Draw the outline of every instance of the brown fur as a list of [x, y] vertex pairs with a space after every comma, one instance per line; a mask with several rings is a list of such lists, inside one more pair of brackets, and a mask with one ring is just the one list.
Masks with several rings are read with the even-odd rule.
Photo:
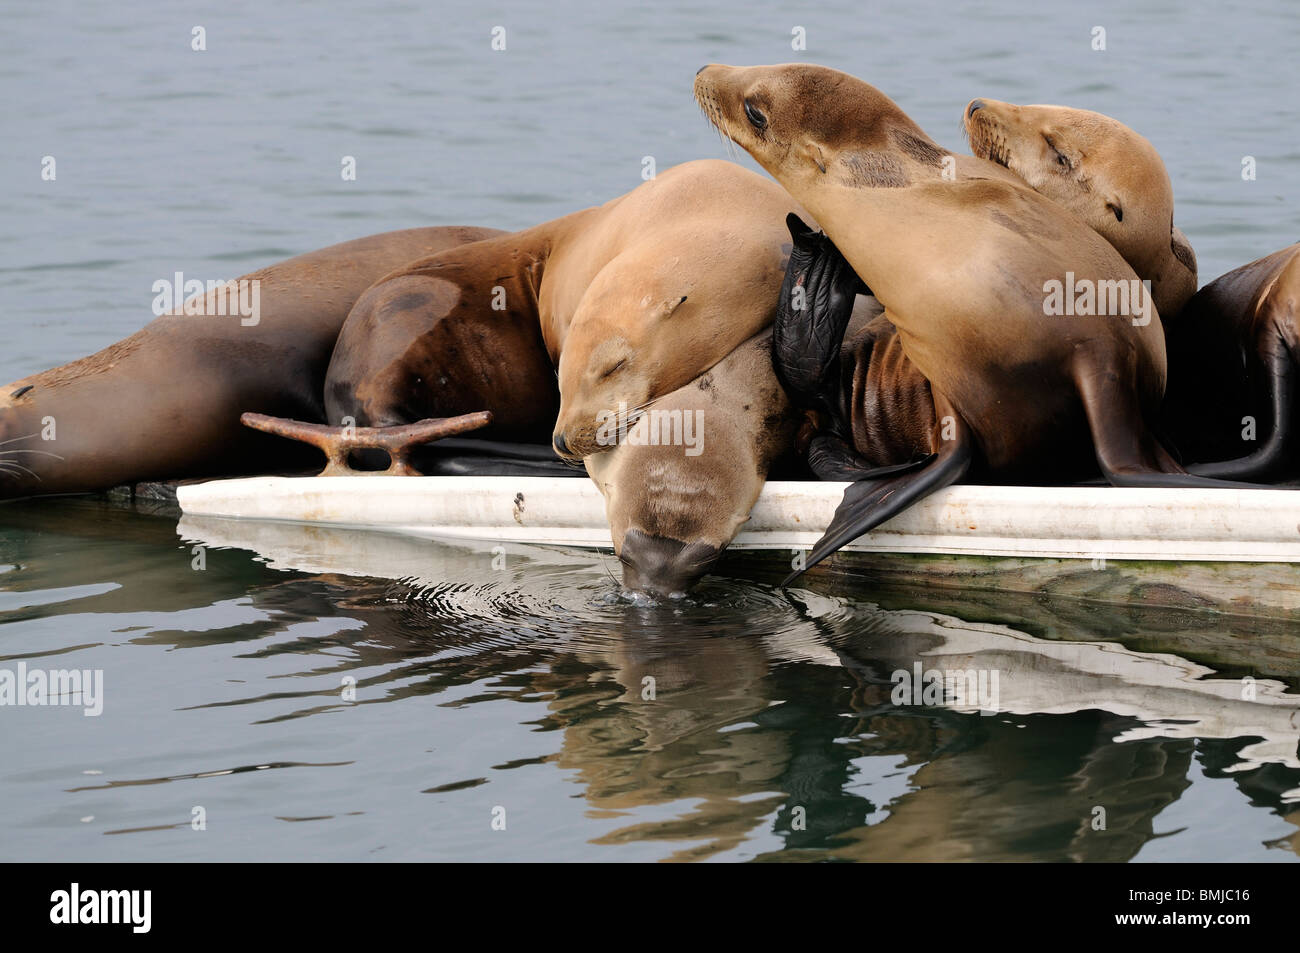
[[[260, 323], [245, 327], [236, 316], [161, 315], [137, 333], [90, 356], [14, 382], [0, 392], [0, 450], [0, 496], [89, 491], [144, 479], [273, 471], [286, 466], [309, 465], [314, 458], [288, 442], [249, 430], [239, 423], [240, 413], [250, 411], [322, 421], [321, 384], [338, 331], [356, 299], [373, 281], [408, 260], [497, 233], [489, 229], [452, 227], [402, 230], [350, 241], [296, 257], [244, 277], [260, 279]], [[47, 417], [55, 421], [55, 440], [42, 440]], [[29, 387], [18, 399], [8, 396]]]

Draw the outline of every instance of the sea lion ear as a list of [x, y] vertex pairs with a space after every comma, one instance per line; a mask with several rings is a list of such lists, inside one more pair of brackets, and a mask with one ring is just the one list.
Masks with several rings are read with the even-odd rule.
[[686, 294], [679, 297], [674, 297], [666, 299], [661, 303], [659, 311], [659, 318], [666, 318], [670, 316], [689, 298]]
[[1111, 211], [1117, 221], [1122, 223], [1123, 219], [1123, 211], [1121, 206], [1117, 199], [1113, 199], [1106, 202], [1106, 208]]
[[822, 149], [815, 143], [811, 141], [804, 142], [803, 150], [805, 154], [818, 168], [823, 174], [827, 172], [827, 167]]

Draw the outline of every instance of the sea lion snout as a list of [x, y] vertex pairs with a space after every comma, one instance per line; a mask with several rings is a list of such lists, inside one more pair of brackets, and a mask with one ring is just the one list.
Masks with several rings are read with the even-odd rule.
[[981, 99], [974, 99], [968, 104], [966, 112], [967, 117], [970, 118], [980, 109], [984, 108], [985, 104]]
[[697, 583], [708, 571], [721, 555], [721, 548], [705, 543], [687, 543], [676, 539], [648, 534], [638, 529], [629, 529], [624, 538], [619, 558], [623, 564], [623, 582], [626, 589], [658, 597], [679, 598]]

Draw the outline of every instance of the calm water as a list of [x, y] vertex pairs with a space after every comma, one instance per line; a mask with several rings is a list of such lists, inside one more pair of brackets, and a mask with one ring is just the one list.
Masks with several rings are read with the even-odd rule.
[[[0, 667], [102, 669], [106, 703], [98, 718], [73, 707], [0, 707], [0, 859], [878, 859], [1295, 860], [1300, 846], [1300, 657], [1293, 629], [1168, 611], [1087, 609], [1070, 600], [857, 587], [782, 592], [762, 569], [736, 561], [679, 609], [631, 606], [617, 599], [610, 556], [518, 548], [496, 569], [489, 553], [391, 537], [178, 520], [85, 501], [0, 507]], [[189, 14], [173, 4], [51, 4], [6, 9], [0, 38], [1, 380], [92, 352], [145, 324], [158, 277], [229, 277], [308, 249], [381, 230], [445, 222], [522, 227], [616, 195], [639, 183], [644, 155], [660, 167], [725, 152], [690, 100], [690, 77], [701, 63], [813, 60], [855, 72], [892, 93], [941, 143], [958, 149], [960, 106], [975, 96], [1085, 106], [1118, 116], [1148, 136], [1167, 159], [1178, 198], [1177, 221], [1198, 249], [1203, 280], [1300, 238], [1300, 152], [1294, 67], [1300, 23], [1287, 7], [1157, 5], [1136, 13], [1117, 3], [1020, 15], [1012, 6], [813, 4], [657, 4], [626, 13], [595, 4], [388, 4], [226, 4]], [[995, 713], [890, 704], [890, 674], [916, 664], [999, 671], [1001, 694]], [[1240, 699], [1240, 676], [1261, 679], [1255, 700]], [[792, 27], [806, 28], [808, 52], [790, 51]], [[1107, 51], [1088, 48], [1095, 25], [1107, 28]], [[207, 51], [190, 50], [191, 28], [205, 27]], [[489, 49], [495, 25], [506, 27], [507, 51]], [[356, 157], [357, 181], [341, 180], [340, 160]], [[58, 162], [55, 182], [39, 177], [44, 155]], [[1241, 180], [1246, 155], [1257, 159], [1257, 180]]]

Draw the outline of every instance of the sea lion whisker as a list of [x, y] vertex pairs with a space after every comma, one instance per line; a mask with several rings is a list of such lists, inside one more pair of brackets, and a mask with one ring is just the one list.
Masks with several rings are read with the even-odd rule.
[[38, 480], [42, 479], [31, 469], [11, 461], [0, 461], [0, 472], [4, 472], [13, 475], [20, 471], [25, 472]]
[[12, 449], [0, 451], [0, 457], [6, 456], [12, 454], [24, 453], [45, 455], [60, 460], [64, 460], [64, 456], [48, 451], [33, 449]]
[[25, 436], [11, 438], [0, 442], [0, 447], [10, 443], [22, 440], [31, 439], [39, 435], [36, 432]]

